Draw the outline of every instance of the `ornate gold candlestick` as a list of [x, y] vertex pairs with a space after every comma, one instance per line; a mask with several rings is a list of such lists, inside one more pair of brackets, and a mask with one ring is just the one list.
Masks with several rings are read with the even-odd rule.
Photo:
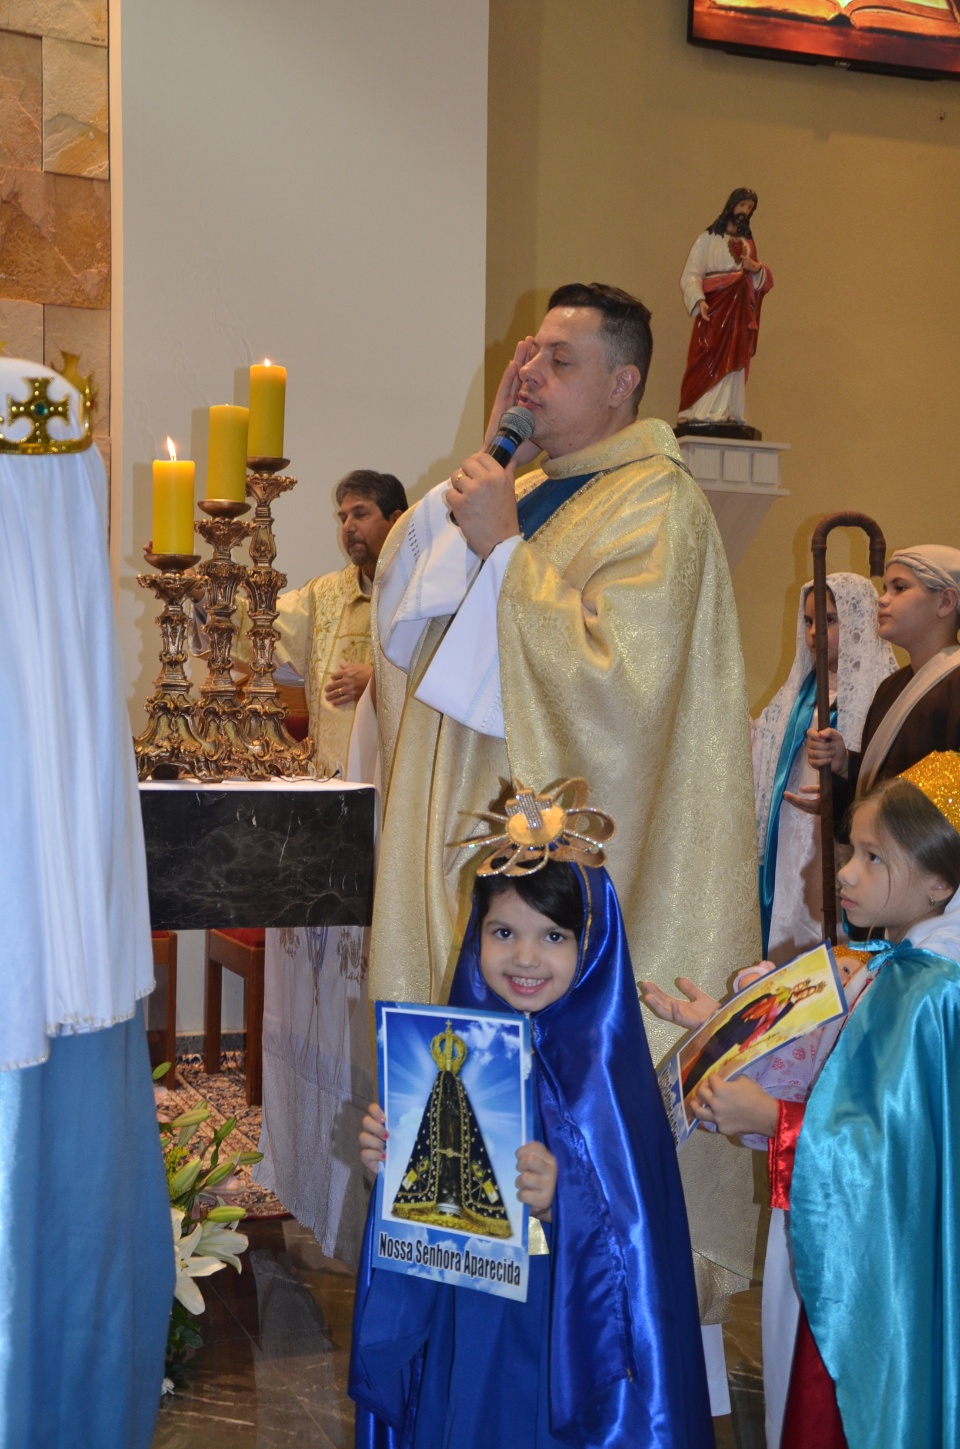
[[139, 778], [178, 778], [182, 776], [210, 777], [216, 773], [211, 763], [213, 751], [197, 734], [192, 723], [194, 705], [190, 684], [183, 667], [186, 660], [185, 637], [188, 622], [182, 602], [195, 586], [195, 580], [185, 576], [185, 571], [199, 561], [199, 555], [154, 554], [148, 545], [144, 550], [145, 559], [159, 574], [137, 574], [138, 584], [154, 592], [165, 604], [159, 618], [162, 642], [160, 657], [162, 670], [155, 682], [155, 690], [145, 704], [149, 719], [147, 727], [133, 740]]
[[278, 496], [296, 486], [297, 479], [279, 473], [289, 459], [254, 457], [248, 459], [247, 492], [257, 501], [249, 549], [253, 567], [247, 570], [241, 584], [249, 599], [251, 624], [249, 631], [253, 654], [253, 673], [243, 692], [243, 728], [248, 745], [260, 748], [259, 758], [271, 775], [287, 778], [305, 774], [314, 752], [313, 741], [308, 737], [300, 743], [287, 733], [284, 722], [286, 714], [274, 681], [274, 650], [279, 634], [275, 627], [277, 596], [288, 580], [286, 575], [272, 567], [276, 552], [271, 505]]
[[204, 499], [198, 505], [210, 517], [196, 522], [195, 529], [214, 549], [213, 557], [200, 566], [197, 574], [205, 580], [208, 616], [206, 631], [209, 639], [208, 674], [201, 688], [199, 701], [194, 712], [195, 730], [210, 748], [214, 769], [219, 776], [246, 779], [267, 777], [269, 773], [260, 762], [261, 747], [248, 744], [243, 726], [243, 714], [240, 695], [231, 675], [233, 642], [238, 630], [234, 619], [236, 591], [248, 570], [232, 558], [232, 550], [252, 532], [251, 524], [239, 521], [239, 516], [249, 510], [249, 504], [238, 501]]

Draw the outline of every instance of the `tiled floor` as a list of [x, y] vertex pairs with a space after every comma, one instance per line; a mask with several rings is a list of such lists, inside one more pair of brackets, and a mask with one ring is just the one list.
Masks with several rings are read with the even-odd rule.
[[[240, 1276], [228, 1268], [199, 1282], [208, 1306], [200, 1323], [206, 1342], [187, 1368], [182, 1387], [162, 1404], [152, 1449], [272, 1449], [295, 1444], [300, 1449], [352, 1449], [354, 1417], [345, 1393], [354, 1279], [342, 1266], [323, 1258], [312, 1235], [291, 1219], [245, 1223], [251, 1243]], [[717, 1449], [764, 1449], [762, 1392], [759, 1367], [759, 1289], [738, 1297], [734, 1321], [724, 1329], [734, 1411], [730, 1419], [716, 1420]]]

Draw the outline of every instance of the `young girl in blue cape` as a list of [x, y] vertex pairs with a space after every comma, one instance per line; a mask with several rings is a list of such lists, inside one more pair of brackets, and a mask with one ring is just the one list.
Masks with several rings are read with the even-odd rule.
[[784, 1449], [902, 1449], [906, 1445], [951, 1446], [960, 1442], [960, 894], [960, 754], [932, 753], [898, 777], [884, 781], [854, 806], [851, 824], [852, 857], [838, 874], [844, 911], [852, 926], [885, 932], [846, 987], [854, 1002], [805, 1104], [772, 1100], [754, 1081], [709, 1079], [700, 1087], [697, 1115], [728, 1135], [759, 1132], [769, 1137], [772, 1205], [788, 1209], [796, 1280], [803, 1303], [781, 1441]]
[[[674, 1146], [648, 1050], [618, 901], [606, 870], [552, 861], [535, 874], [481, 876], [448, 1000], [461, 1008], [530, 1013], [534, 1058], [534, 1141], [518, 1150], [518, 1195], [540, 1219], [549, 1252], [532, 1254], [526, 1303], [370, 1267], [372, 1212], [358, 1280], [349, 1392], [357, 1404], [356, 1445], [397, 1449], [546, 1449], [567, 1444], [589, 1449], [707, 1449], [714, 1444], [686, 1216]], [[385, 1134], [380, 1108], [371, 1106], [360, 1141], [368, 1166], [382, 1159]]]

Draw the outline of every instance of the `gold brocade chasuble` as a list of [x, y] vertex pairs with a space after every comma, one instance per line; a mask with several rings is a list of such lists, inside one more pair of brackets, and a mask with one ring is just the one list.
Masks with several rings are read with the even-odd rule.
[[[756, 838], [747, 708], [737, 616], [726, 558], [710, 507], [685, 469], [671, 428], [649, 419], [546, 466], [517, 483], [521, 495], [548, 478], [594, 475], [533, 537], [514, 548], [500, 593], [497, 624], [506, 740], [479, 734], [417, 700], [413, 693], [450, 620], [428, 622], [407, 677], [388, 662], [374, 639], [385, 807], [374, 915], [370, 999], [444, 1001], [471, 903], [461, 875], [469, 854], [446, 846], [469, 832], [475, 812], [501, 807], [512, 777], [540, 789], [569, 776], [587, 779], [593, 803], [615, 815], [618, 830], [605, 851], [621, 904], [636, 974], [673, 992], [678, 975], [691, 975], [708, 993], [724, 996], [729, 974], [759, 957]], [[752, 1270], [755, 1221], [749, 1153], [698, 1131], [680, 1154], [705, 1321], [722, 1318], [724, 1295], [745, 1287]], [[652, 1056], [659, 1062], [679, 1033], [644, 1012]], [[401, 520], [380, 556], [382, 571], [404, 535]]]
[[356, 705], [334, 706], [324, 696], [323, 690], [332, 673], [349, 664], [372, 664], [373, 656], [370, 632], [370, 597], [362, 592], [358, 567], [350, 565], [343, 570], [317, 577], [300, 589], [288, 591], [279, 598], [276, 626], [281, 636], [276, 649], [277, 662], [288, 662], [304, 679], [311, 734], [316, 744], [316, 773], [328, 773], [323, 767], [343, 766], [345, 772], [350, 737]]

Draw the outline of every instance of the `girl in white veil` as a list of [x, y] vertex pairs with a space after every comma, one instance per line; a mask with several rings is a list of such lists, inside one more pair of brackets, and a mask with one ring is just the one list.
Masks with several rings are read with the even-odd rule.
[[[796, 654], [788, 679], [752, 727], [764, 958], [782, 964], [822, 939], [822, 893], [818, 818], [809, 812], [809, 796], [817, 790], [817, 774], [806, 762], [804, 734], [815, 718], [816, 701], [812, 582], [802, 587], [798, 613]], [[866, 713], [879, 683], [898, 668], [891, 647], [876, 634], [877, 595], [870, 580], [849, 572], [828, 575], [828, 632], [835, 647], [830, 650], [832, 722], [851, 751], [858, 748]]]
[[[812, 582], [802, 587], [798, 613], [796, 657], [786, 682], [752, 727], [764, 957], [781, 965], [823, 939], [820, 819], [810, 811], [810, 796], [817, 794], [818, 774], [806, 761], [805, 732], [816, 716]], [[877, 595], [870, 580], [847, 572], [828, 575], [828, 623], [832, 725], [840, 732], [849, 749], [857, 749], [868, 708], [878, 684], [898, 667], [891, 647], [876, 634]], [[800, 1304], [794, 1282], [784, 1211], [772, 1210], [764, 1269], [762, 1328], [767, 1449], [778, 1449]], [[816, 1032], [796, 1043], [793, 1050], [765, 1058], [749, 1075], [773, 1095], [788, 1101], [805, 1099], [822, 1053]], [[767, 1139], [746, 1137], [746, 1144], [765, 1150]]]

